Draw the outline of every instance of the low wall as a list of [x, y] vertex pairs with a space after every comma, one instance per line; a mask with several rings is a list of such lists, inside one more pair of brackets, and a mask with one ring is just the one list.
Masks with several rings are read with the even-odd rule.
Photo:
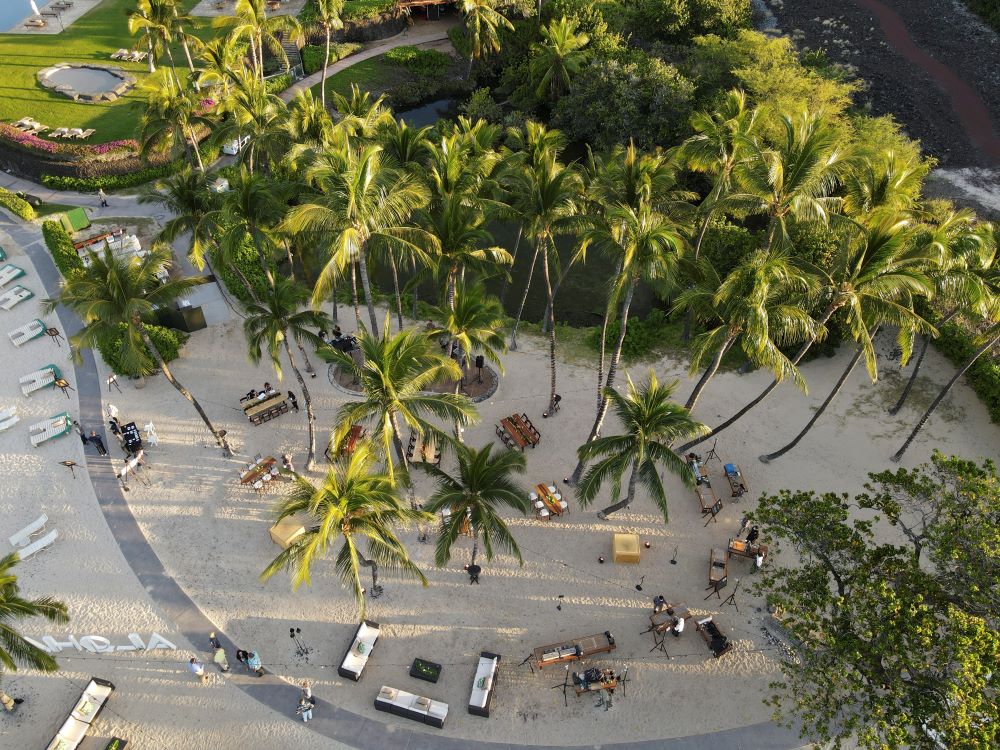
[[[367, 19], [345, 20], [344, 29], [332, 33], [331, 42], [367, 42], [379, 40], [399, 34], [407, 27], [407, 18], [405, 13], [397, 9], [392, 12], [384, 14], [374, 19]], [[325, 44], [325, 34], [319, 30], [314, 30], [306, 33], [306, 44]]]

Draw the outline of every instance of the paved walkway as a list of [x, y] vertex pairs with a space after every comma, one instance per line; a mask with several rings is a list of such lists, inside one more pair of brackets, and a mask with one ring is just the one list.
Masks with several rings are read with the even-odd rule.
[[[449, 18], [438, 21], [417, 21], [414, 25], [395, 36], [368, 43], [358, 52], [329, 66], [327, 70], [327, 77], [363, 61], [382, 54], [391, 49], [405, 45], [424, 46], [448, 39], [448, 30], [459, 22], [457, 18]], [[312, 88], [322, 81], [322, 69], [294, 84], [279, 95], [282, 100], [288, 102], [300, 91]]]

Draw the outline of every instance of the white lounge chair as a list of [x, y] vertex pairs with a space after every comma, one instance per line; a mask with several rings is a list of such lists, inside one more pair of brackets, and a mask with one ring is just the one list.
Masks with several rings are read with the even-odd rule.
[[67, 135], [68, 138], [77, 138], [81, 137], [84, 131], [80, 128], [70, 128]]
[[29, 429], [32, 444], [35, 448], [47, 441], [67, 434], [72, 428], [72, 420], [71, 416], [68, 412], [64, 412], [32, 425]]
[[17, 551], [21, 560], [25, 560], [48, 547], [55, 541], [58, 536], [58, 530], [54, 529], [46, 535], [26, 547]]
[[127, 58], [130, 54], [129, 50], [121, 48], [116, 52], [111, 55], [111, 59], [120, 60]]
[[78, 139], [86, 139], [93, 135], [97, 131], [94, 129], [84, 129], [79, 133], [74, 136]]
[[23, 395], [27, 397], [32, 393], [38, 390], [54, 385], [55, 380], [61, 375], [59, 369], [54, 365], [46, 365], [45, 367], [21, 377], [19, 381]]
[[0, 267], [0, 289], [9, 283], [25, 275], [25, 271], [19, 267], [10, 263], [8, 263]]
[[0, 411], [0, 431], [3, 431], [15, 425], [19, 421], [19, 417], [16, 414], [16, 406], [10, 407]]
[[35, 319], [24, 325], [7, 333], [12, 343], [18, 348], [29, 341], [44, 335], [47, 328], [44, 322], [39, 319]]
[[70, 128], [64, 127], [60, 127], [53, 130], [49, 133], [49, 138], [60, 138], [67, 137]]
[[43, 532], [44, 528], [48, 521], [47, 515], [43, 513], [41, 516], [27, 526], [10, 537], [9, 541], [12, 547], [19, 548], [27, 547], [31, 542], [31, 537]]
[[8, 311], [22, 302], [33, 297], [34, 293], [21, 285], [17, 285], [0, 296], [0, 306], [3, 310]]

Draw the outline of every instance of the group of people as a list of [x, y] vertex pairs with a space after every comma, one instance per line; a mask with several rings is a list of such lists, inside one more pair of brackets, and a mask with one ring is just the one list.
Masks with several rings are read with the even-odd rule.
[[[312, 693], [311, 686], [308, 680], [304, 680], [301, 685], [302, 690], [296, 708], [296, 715], [301, 716], [304, 722], [311, 720], [316, 701]], [[212, 655], [212, 661], [223, 674], [229, 672], [230, 668], [224, 647], [214, 631], [208, 635], [209, 650]], [[237, 649], [236, 654], [237, 661], [244, 665], [248, 673], [252, 672], [259, 677], [264, 676], [264, 670], [258, 653], [254, 650], [247, 650]], [[188, 670], [202, 682], [207, 682], [208, 677], [206, 673], [204, 664], [195, 657], [190, 657], [188, 664]]]
[[[669, 608], [665, 597], [662, 594], [655, 596], [653, 601], [654, 613], [658, 613], [666, 610], [668, 615], [674, 615], [673, 611]], [[675, 637], [679, 637], [684, 630], [685, 626], [685, 617], [674, 616], [670, 629], [670, 631]]]
[[[741, 526], [736, 536], [738, 538], [749, 528], [746, 538], [747, 544], [752, 546], [757, 544], [760, 533], [759, 526], [755, 524], [751, 525], [750, 519], [745, 515], [741, 520]], [[763, 550], [758, 547], [754, 559], [754, 573], [762, 567], [765, 557]]]
[[354, 336], [344, 335], [338, 325], [333, 328], [332, 332], [328, 334], [327, 330], [320, 330], [318, 335], [322, 342], [326, 345], [344, 352], [349, 352], [357, 347], [357, 341]]
[[[280, 394], [269, 382], [265, 382], [263, 389], [259, 391], [253, 388], [244, 396], [243, 401], [254, 399], [262, 401]], [[299, 407], [296, 396], [292, 390], [288, 390], [286, 397], [291, 407], [298, 413]]]

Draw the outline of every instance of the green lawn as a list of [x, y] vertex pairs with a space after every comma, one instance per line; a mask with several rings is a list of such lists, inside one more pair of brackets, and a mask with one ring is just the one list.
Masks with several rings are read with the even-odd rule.
[[[352, 84], [357, 84], [362, 91], [369, 91], [376, 96], [404, 79], [406, 74], [397, 67], [386, 63], [382, 54], [357, 63], [328, 77], [326, 83], [327, 95], [334, 91], [348, 96]], [[321, 84], [317, 84], [311, 88], [315, 96], [319, 96]]]
[[[140, 80], [149, 69], [145, 63], [124, 63], [110, 60], [110, 54], [119, 49], [132, 47], [136, 39], [128, 34], [126, 11], [135, 6], [132, 0], [105, 0], [61, 33], [53, 35], [13, 34], [0, 34], [0, 121], [15, 121], [25, 116], [31, 116], [49, 128], [64, 127], [94, 128], [97, 132], [86, 143], [90, 144], [134, 137], [138, 115], [129, 104], [140, 98], [133, 93], [113, 103], [82, 104], [39, 86], [36, 76], [38, 71], [52, 64], [62, 62], [99, 62], [119, 66], [136, 74]], [[214, 35], [207, 19], [196, 19], [200, 28], [190, 30], [200, 36]], [[180, 6], [189, 10], [198, 0], [181, 0]], [[175, 52], [174, 57], [180, 66], [184, 62], [183, 52]]]

